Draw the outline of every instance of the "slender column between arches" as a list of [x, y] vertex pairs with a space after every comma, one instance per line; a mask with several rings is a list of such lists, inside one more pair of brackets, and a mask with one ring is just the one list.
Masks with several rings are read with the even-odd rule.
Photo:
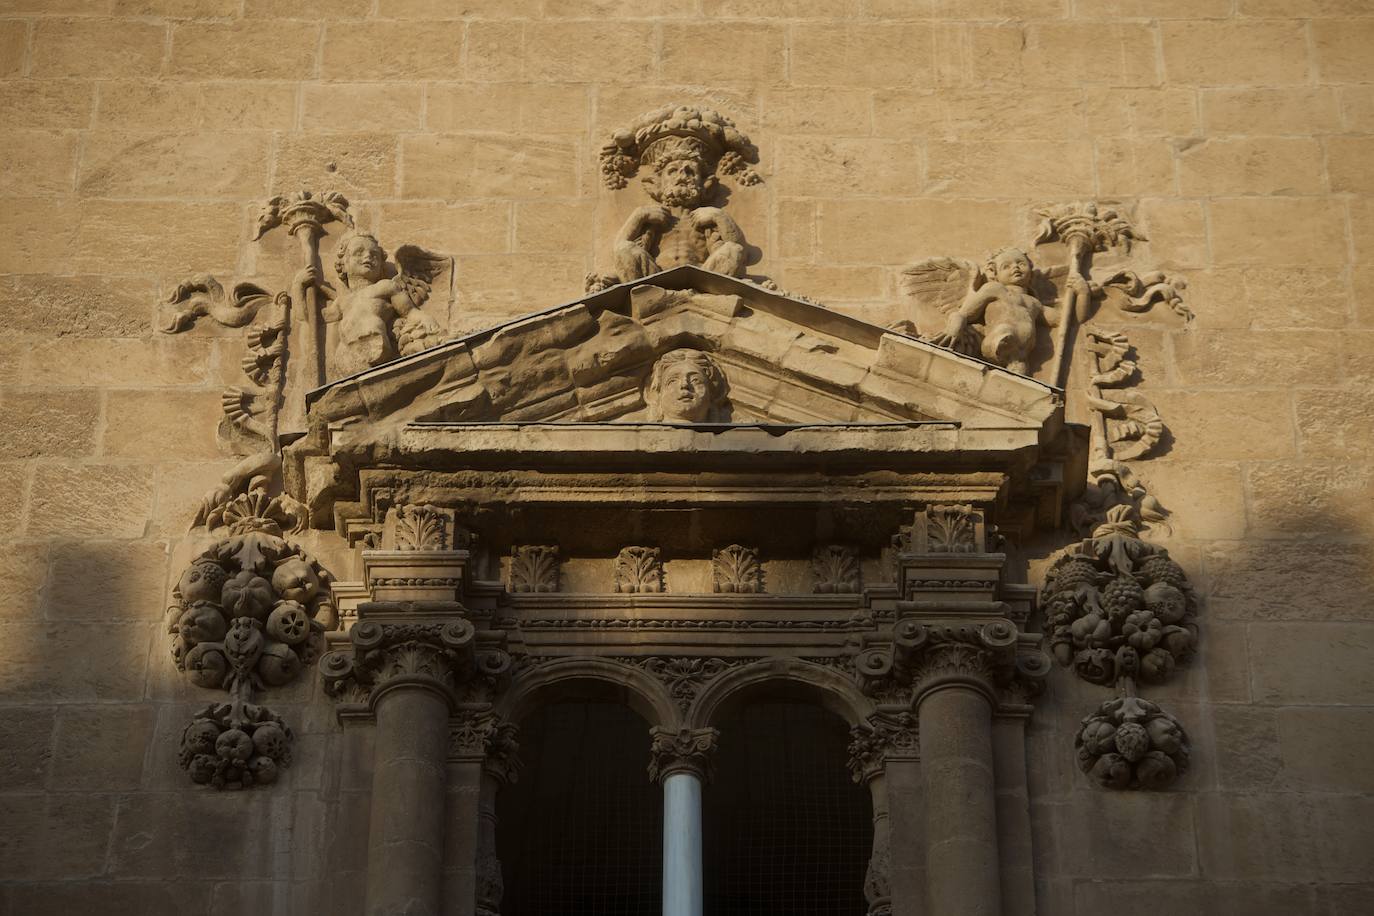
[[702, 852], [702, 782], [696, 774], [686, 771], [677, 771], [663, 778], [664, 819], [663, 916], [702, 916], [704, 903]]

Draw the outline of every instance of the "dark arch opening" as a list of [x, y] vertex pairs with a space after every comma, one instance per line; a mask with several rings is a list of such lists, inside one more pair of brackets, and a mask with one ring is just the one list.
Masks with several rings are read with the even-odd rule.
[[714, 780], [704, 793], [705, 911], [712, 916], [844, 916], [866, 912], [863, 884], [872, 844], [872, 811], [869, 790], [852, 782], [847, 767], [848, 728], [840, 717], [815, 705], [779, 699], [747, 701], [724, 712], [717, 725], [721, 733]]
[[501, 792], [497, 800], [497, 851], [504, 877], [502, 916], [645, 916], [661, 910], [662, 790], [647, 777], [650, 741], [648, 724], [626, 706], [595, 697], [554, 703], [534, 711], [520, 723], [520, 752], [524, 765], [518, 781]]

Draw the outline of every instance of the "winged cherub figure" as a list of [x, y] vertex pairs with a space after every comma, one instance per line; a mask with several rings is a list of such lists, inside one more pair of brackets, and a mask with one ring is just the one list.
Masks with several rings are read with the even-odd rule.
[[628, 129], [618, 131], [601, 152], [603, 179], [612, 190], [624, 187], [629, 176], [644, 168], [643, 184], [654, 204], [638, 207], [620, 229], [614, 246], [615, 277], [589, 278], [593, 287], [634, 280], [683, 264], [695, 264], [715, 272], [738, 277], [743, 277], [747, 261], [743, 232], [721, 207], [707, 206], [718, 184], [717, 174], [736, 175], [741, 184], [756, 184], [760, 179], [745, 163], [757, 160], [757, 153], [746, 136], [736, 129], [733, 122], [715, 112], [685, 106], [669, 107], [645, 114]]
[[317, 284], [325, 298], [333, 301], [322, 311], [333, 341], [327, 357], [329, 378], [341, 378], [439, 343], [443, 332], [434, 320], [420, 309], [430, 296], [431, 284], [450, 261], [412, 245], [398, 247], [393, 266], [375, 237], [365, 232], [348, 231], [338, 241], [334, 267], [343, 287], [342, 293], [319, 281], [318, 271], [309, 266], [301, 270], [294, 279], [294, 288], [301, 293], [309, 284]]
[[[944, 257], [925, 260], [904, 270], [904, 289], [921, 304], [934, 304], [947, 315], [943, 330], [925, 336], [930, 342], [978, 357], [1021, 374], [1028, 374], [1028, 359], [1035, 345], [1038, 325], [1057, 326], [1062, 316], [1059, 308], [1046, 305], [1030, 292], [1035, 270], [1027, 253], [1017, 248], [1003, 248], [990, 255], [982, 267], [961, 259]], [[1070, 273], [1065, 281], [1070, 289], [1087, 286], [1082, 278]]]

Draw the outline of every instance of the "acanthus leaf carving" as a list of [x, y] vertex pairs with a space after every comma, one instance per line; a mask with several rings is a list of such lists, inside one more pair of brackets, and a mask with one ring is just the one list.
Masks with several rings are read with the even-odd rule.
[[895, 713], [881, 712], [872, 715], [864, 722], [851, 728], [847, 764], [854, 782], [865, 784], [882, 771], [888, 756], [897, 756], [907, 759], [916, 759], [919, 753], [919, 733], [915, 716], [906, 712]]
[[718, 593], [732, 593], [747, 594], [763, 592], [763, 575], [757, 549], [733, 544], [713, 553], [712, 567], [713, 571], [713, 590]]
[[392, 507], [390, 511], [394, 534], [394, 549], [406, 551], [439, 551], [450, 550], [455, 546], [452, 531], [452, 512], [432, 505], [403, 505]]
[[814, 579], [813, 592], [821, 594], [854, 594], [860, 591], [860, 569], [857, 557], [853, 548], [843, 545], [823, 545], [815, 549], [812, 556], [811, 566]]
[[710, 781], [712, 760], [718, 744], [719, 734], [718, 729], [710, 728], [672, 730], [655, 726], [651, 731], [651, 756], [648, 772], [650, 779], [656, 782], [664, 779], [676, 772], [689, 772], [705, 783]]
[[733, 666], [755, 661], [753, 657], [728, 659], [684, 656], [652, 656], [648, 657], [623, 657], [623, 661], [641, 667], [665, 685], [670, 695], [682, 711], [686, 712], [702, 688], [709, 682]]
[[364, 690], [372, 700], [393, 684], [406, 683], [428, 687], [452, 702], [457, 687], [480, 677], [503, 673], [510, 668], [510, 659], [503, 649], [476, 650], [474, 625], [462, 617], [440, 623], [382, 623], [360, 619], [349, 631], [350, 648], [329, 652], [319, 661], [326, 692], [335, 697], [360, 696]]
[[559, 590], [559, 550], [558, 546], [536, 545], [518, 545], [511, 548], [508, 589], [513, 593], [551, 593]]
[[929, 554], [940, 553], [980, 553], [985, 549], [987, 536], [985, 517], [982, 511], [971, 505], [929, 505], [917, 510], [911, 526], [902, 526], [893, 540], [893, 545], [899, 553]]
[[664, 582], [664, 572], [659, 548], [634, 546], [621, 549], [614, 562], [613, 575], [613, 588], [616, 593], [661, 593], [665, 591]]

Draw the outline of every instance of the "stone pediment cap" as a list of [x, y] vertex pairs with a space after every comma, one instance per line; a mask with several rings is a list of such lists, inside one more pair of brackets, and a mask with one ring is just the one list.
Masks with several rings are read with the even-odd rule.
[[1043, 430], [1062, 418], [1062, 392], [1043, 383], [753, 283], [683, 265], [458, 339], [320, 387], [307, 398], [312, 429], [349, 427], [351, 440], [414, 423], [597, 423], [653, 420], [643, 393], [654, 364], [668, 351], [690, 349], [707, 353], [728, 380], [728, 415], [719, 418], [734, 424], [792, 426], [950, 421], [964, 428]]

